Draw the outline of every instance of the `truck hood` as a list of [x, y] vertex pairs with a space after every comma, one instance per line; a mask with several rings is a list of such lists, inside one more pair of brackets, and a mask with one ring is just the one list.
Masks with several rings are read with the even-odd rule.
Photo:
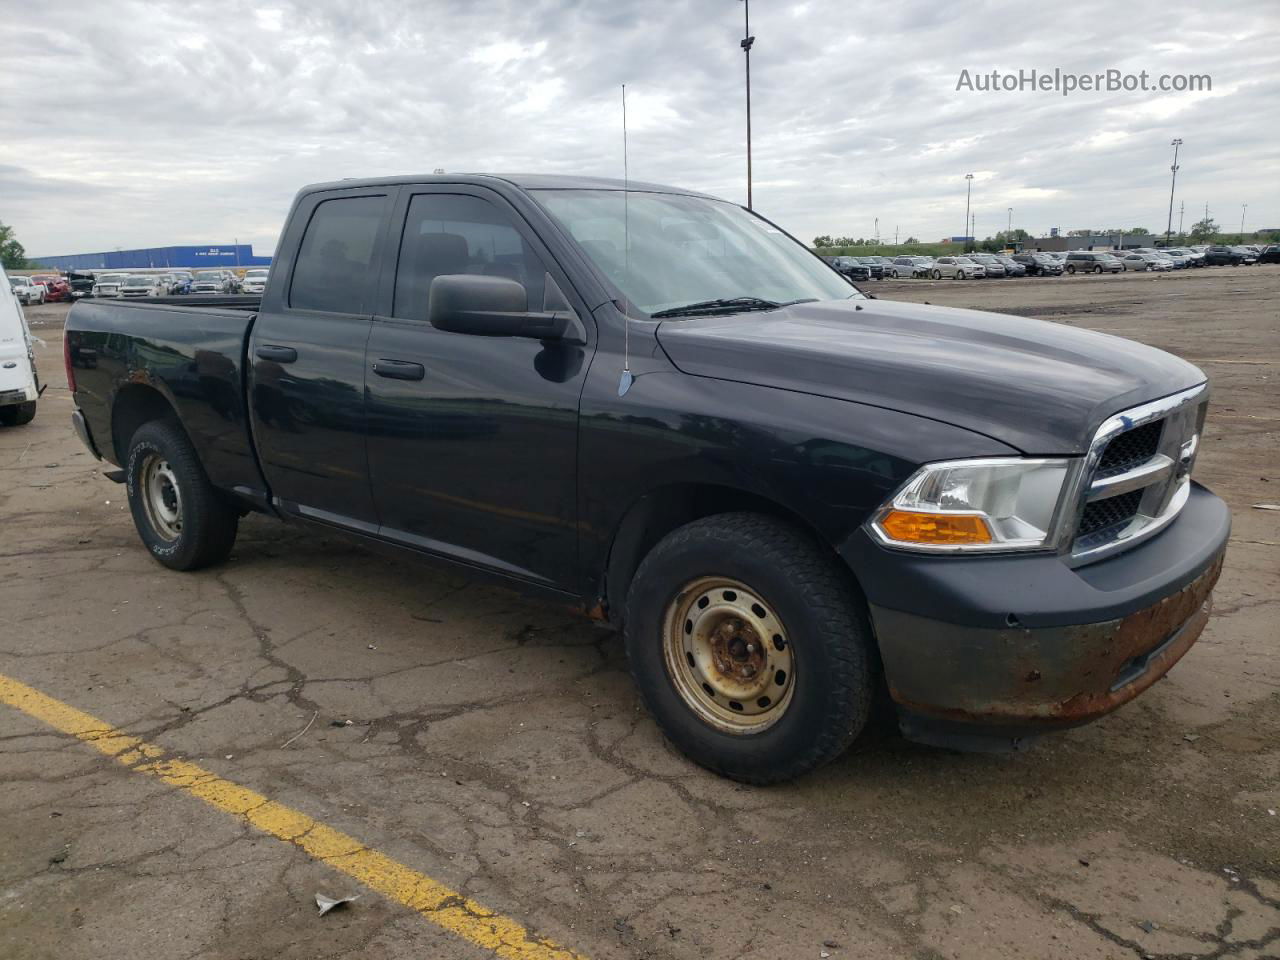
[[684, 373], [826, 396], [919, 415], [979, 432], [1030, 454], [1081, 454], [1101, 420], [1120, 410], [1195, 386], [1207, 379], [1198, 368], [1166, 352], [1128, 340], [1050, 322], [985, 312], [881, 300], [845, 300], [798, 304], [770, 311], [662, 322], [656, 336], [673, 363]]

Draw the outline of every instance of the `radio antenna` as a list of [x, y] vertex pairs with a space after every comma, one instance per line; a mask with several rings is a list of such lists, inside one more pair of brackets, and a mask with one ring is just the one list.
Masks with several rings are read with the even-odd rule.
[[[627, 148], [626, 89], [625, 82], [622, 86], [622, 115], [624, 179], [624, 285], [629, 287], [630, 281], [629, 209], [629, 173]], [[627, 291], [624, 287], [623, 294], [624, 357], [624, 367], [618, 386], [618, 396], [626, 395], [632, 384], [634, 379], [629, 366], [629, 304]]]

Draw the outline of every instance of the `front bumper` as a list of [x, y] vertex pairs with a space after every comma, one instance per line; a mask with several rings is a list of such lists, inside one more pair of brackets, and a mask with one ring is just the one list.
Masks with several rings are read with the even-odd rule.
[[1197, 484], [1178, 518], [1159, 534], [1133, 549], [1087, 566], [1072, 569], [1057, 555], [926, 557], [885, 550], [860, 533], [849, 541], [844, 552], [866, 591], [888, 685], [904, 734], [913, 740], [982, 749], [1003, 748], [1040, 733], [1083, 724], [1111, 712], [1152, 686], [1189, 650], [1208, 621], [1212, 590], [1220, 574], [1230, 529], [1230, 513], [1222, 500]]

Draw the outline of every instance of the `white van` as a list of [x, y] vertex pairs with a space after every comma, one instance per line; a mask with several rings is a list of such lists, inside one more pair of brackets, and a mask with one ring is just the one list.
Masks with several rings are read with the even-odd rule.
[[21, 307], [2, 268], [0, 268], [0, 426], [15, 426], [29, 423], [34, 417], [40, 392], [33, 355], [33, 342]]

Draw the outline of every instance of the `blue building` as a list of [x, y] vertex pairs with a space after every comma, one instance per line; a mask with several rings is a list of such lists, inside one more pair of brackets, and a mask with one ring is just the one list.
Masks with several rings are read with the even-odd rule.
[[32, 261], [44, 267], [58, 269], [93, 269], [198, 268], [264, 266], [270, 265], [272, 257], [254, 255], [251, 244], [238, 244], [216, 245], [172, 246], [65, 255], [31, 257]]

